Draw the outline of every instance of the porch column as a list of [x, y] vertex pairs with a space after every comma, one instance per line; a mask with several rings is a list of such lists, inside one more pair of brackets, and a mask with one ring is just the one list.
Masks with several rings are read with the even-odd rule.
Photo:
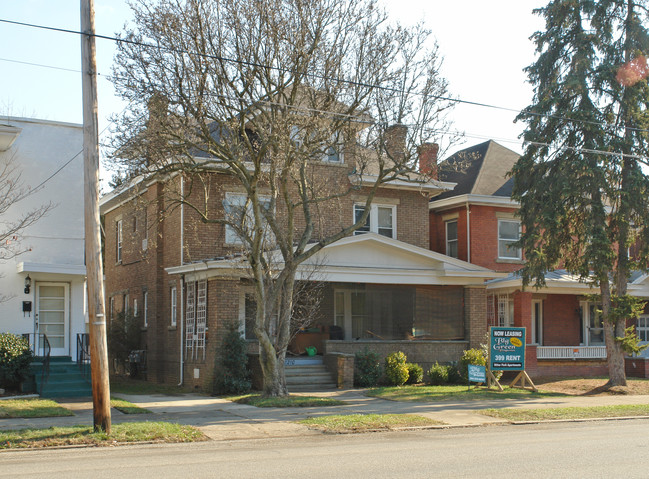
[[514, 326], [519, 327], [526, 327], [526, 342], [528, 345], [531, 341], [532, 315], [532, 293], [518, 291], [513, 294], [514, 304]]
[[464, 313], [465, 317], [465, 337], [469, 342], [469, 348], [480, 348], [480, 344], [484, 342], [487, 331], [487, 307], [486, 288], [483, 286], [465, 286], [464, 291], [465, 309]]

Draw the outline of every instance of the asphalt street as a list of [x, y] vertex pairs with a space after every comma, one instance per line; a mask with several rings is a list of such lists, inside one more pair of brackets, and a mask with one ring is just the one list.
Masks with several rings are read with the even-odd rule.
[[560, 478], [647, 478], [649, 462], [649, 436], [646, 432], [649, 422], [643, 419], [618, 421], [598, 421], [574, 423], [549, 423], [523, 426], [505, 425], [479, 427], [344, 435], [313, 435], [305, 437], [216, 441], [202, 443], [24, 451], [7, 451], [0, 453], [0, 477], [23, 478], [145, 478], [164, 477], [200, 478], [204, 477], [233, 478], [374, 478], [419, 478], [442, 477], [465, 478], [501, 478], [505, 477]]

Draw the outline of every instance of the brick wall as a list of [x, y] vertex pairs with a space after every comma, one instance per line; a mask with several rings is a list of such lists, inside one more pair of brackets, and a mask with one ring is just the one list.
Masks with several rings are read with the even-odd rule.
[[485, 287], [465, 287], [464, 291], [465, 299], [465, 338], [469, 340], [469, 348], [479, 348], [481, 343], [485, 342], [485, 337], [488, 331], [487, 325], [486, 306], [486, 291]]
[[570, 295], [548, 294], [543, 304], [544, 309], [543, 328], [543, 345], [574, 346], [580, 344], [579, 296]]
[[532, 378], [537, 377], [551, 377], [564, 376], [587, 377], [600, 376], [608, 374], [608, 368], [605, 360], [568, 360], [564, 361], [552, 360], [538, 360], [536, 370], [529, 368], [527, 372]]
[[467, 214], [465, 205], [442, 211], [430, 211], [429, 216], [430, 242], [431, 250], [446, 254], [446, 236], [445, 221], [452, 218], [457, 218], [458, 224], [458, 258], [462, 260], [500, 272], [511, 272], [519, 270], [522, 266], [522, 261], [498, 259], [498, 225], [499, 215], [508, 215], [515, 212], [514, 208], [487, 206], [471, 204], [469, 217], [470, 221], [470, 258], [467, 249]]

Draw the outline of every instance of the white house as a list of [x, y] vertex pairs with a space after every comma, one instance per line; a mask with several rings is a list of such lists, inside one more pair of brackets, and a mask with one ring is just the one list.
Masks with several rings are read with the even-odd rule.
[[[24, 118], [0, 118], [0, 169], [9, 162], [16, 169], [12, 178], [18, 177], [23, 194], [6, 212], [0, 212], [0, 236], [13, 224], [28, 212], [49, 205], [46, 214], [16, 234], [6, 239], [0, 249], [0, 253], [10, 247], [22, 253], [0, 261], [0, 331], [18, 334], [30, 333], [30, 341], [37, 355], [41, 355], [44, 342], [42, 334], [46, 335], [51, 349], [50, 356], [69, 356], [75, 361], [77, 349], [77, 335], [86, 332], [84, 237], [82, 125]], [[0, 189], [5, 189], [9, 179], [0, 177]]]

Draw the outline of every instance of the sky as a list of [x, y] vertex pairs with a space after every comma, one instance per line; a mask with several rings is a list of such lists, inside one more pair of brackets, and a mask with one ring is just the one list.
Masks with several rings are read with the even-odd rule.
[[[465, 133], [458, 149], [492, 139], [517, 152], [522, 152], [519, 136], [525, 127], [522, 123], [513, 123], [517, 112], [532, 101], [532, 87], [527, 82], [523, 69], [534, 61], [534, 45], [528, 38], [543, 26], [542, 20], [532, 13], [532, 9], [544, 6], [543, 0], [464, 0], [460, 1], [438, 0], [383, 0], [391, 18], [407, 26], [420, 21], [430, 30], [444, 59], [442, 74], [448, 81], [451, 95], [462, 100], [496, 106], [496, 109], [459, 103], [450, 115], [455, 130]], [[0, 23], [0, 116], [20, 116], [75, 123], [82, 123], [81, 59], [79, 35]], [[79, 0], [2, 0], [0, 4], [0, 19], [79, 31]], [[110, 116], [121, 112], [125, 105], [116, 97], [109, 79], [115, 48], [112, 41], [97, 39], [98, 115], [101, 143], [110, 133]], [[95, 28], [97, 34], [111, 36], [120, 31], [131, 16], [126, 0], [95, 0]]]

